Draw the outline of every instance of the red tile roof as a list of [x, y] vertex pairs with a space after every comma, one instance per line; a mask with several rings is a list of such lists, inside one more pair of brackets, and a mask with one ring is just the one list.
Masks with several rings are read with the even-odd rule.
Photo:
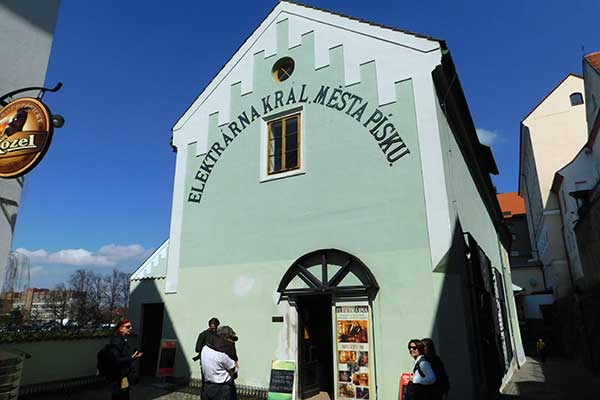
[[599, 73], [600, 73], [600, 51], [597, 52], [593, 53], [592, 53], [585, 56], [585, 60]]
[[516, 192], [497, 194], [497, 196], [504, 218], [510, 218], [516, 215], [522, 215], [526, 214], [526, 211], [524, 199]]

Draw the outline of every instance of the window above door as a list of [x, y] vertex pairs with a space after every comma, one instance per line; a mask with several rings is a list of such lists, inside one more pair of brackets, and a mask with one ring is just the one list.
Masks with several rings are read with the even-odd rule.
[[298, 175], [305, 173], [304, 164], [304, 134], [302, 124], [302, 114], [301, 109], [295, 109], [265, 120], [262, 131], [261, 149], [260, 180], [262, 182]]

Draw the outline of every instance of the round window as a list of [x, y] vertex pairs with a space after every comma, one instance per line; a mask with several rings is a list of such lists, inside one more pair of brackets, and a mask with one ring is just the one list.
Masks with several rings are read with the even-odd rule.
[[273, 76], [276, 82], [282, 82], [289, 78], [292, 74], [294, 70], [295, 63], [293, 59], [289, 57], [285, 57], [278, 60], [274, 65], [272, 69]]

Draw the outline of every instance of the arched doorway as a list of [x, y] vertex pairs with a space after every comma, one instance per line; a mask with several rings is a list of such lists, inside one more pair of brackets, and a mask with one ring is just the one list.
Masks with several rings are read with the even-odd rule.
[[338, 373], [334, 365], [335, 338], [334, 329], [335, 319], [331, 312], [336, 303], [354, 301], [372, 302], [378, 293], [379, 287], [374, 276], [366, 265], [358, 258], [346, 252], [335, 249], [323, 249], [306, 254], [295, 261], [285, 273], [277, 289], [280, 294], [280, 300], [286, 300], [298, 310], [298, 370], [300, 398], [307, 399], [322, 392], [328, 393], [330, 399], [334, 399], [334, 373]]

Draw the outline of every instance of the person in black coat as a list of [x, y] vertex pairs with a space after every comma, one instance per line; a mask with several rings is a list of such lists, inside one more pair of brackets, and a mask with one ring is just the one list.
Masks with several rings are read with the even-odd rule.
[[132, 375], [133, 367], [133, 361], [144, 354], [141, 352], [132, 350], [128, 343], [128, 337], [131, 333], [132, 329], [131, 321], [127, 320], [122, 320], [115, 326], [114, 335], [110, 341], [112, 356], [114, 360], [114, 365], [116, 369], [111, 380], [112, 392], [111, 400], [129, 400], [129, 388], [130, 384], [129, 380]]
[[208, 328], [200, 333], [197, 339], [195, 349], [197, 355], [191, 359], [195, 361], [200, 360], [200, 355], [203, 347], [208, 344], [211, 344], [216, 337], [217, 337], [216, 332], [220, 324], [219, 318], [213, 317], [208, 322]]
[[443, 362], [437, 354], [433, 340], [429, 338], [425, 338], [421, 340], [424, 345], [424, 353], [425, 357], [430, 363], [435, 375], [438, 378], [432, 388], [430, 396], [431, 400], [446, 400], [450, 386], [448, 376]]

